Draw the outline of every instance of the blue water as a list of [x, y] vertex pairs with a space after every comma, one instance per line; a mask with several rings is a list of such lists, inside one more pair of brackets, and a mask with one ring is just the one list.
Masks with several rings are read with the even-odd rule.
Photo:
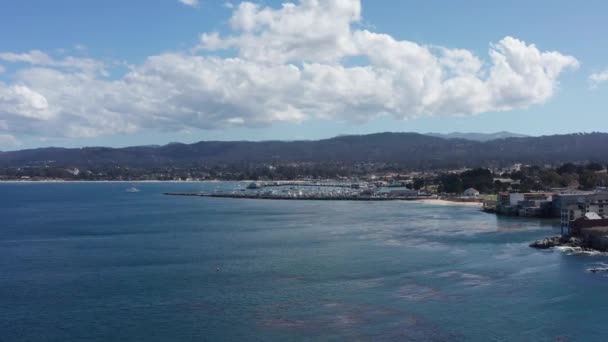
[[606, 341], [608, 334], [608, 277], [586, 271], [591, 266], [608, 261], [604, 256], [575, 256], [556, 251], [537, 251], [526, 246], [530, 240], [558, 233], [557, 225], [549, 221], [498, 218], [469, 207], [441, 206], [409, 202], [331, 202], [243, 200], [162, 196], [162, 191], [193, 191], [235, 187], [235, 183], [139, 183], [140, 193], [125, 193], [125, 183], [0, 184], [0, 341], [245, 341], [326, 340], [345, 341]]

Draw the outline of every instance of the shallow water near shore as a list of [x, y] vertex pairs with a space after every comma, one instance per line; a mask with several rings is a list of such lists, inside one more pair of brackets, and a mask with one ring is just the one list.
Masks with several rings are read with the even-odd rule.
[[558, 222], [497, 217], [470, 206], [446, 206], [405, 201], [385, 202], [270, 201], [163, 196], [161, 192], [227, 189], [235, 187], [236, 183], [138, 183], [139, 193], [127, 193], [124, 183], [0, 183], [0, 341], [120, 341], [350, 340], [377, 341], [604, 341], [608, 331], [608, 276], [586, 270], [608, 262], [606, 255], [571, 255], [558, 251], [540, 251], [528, 247], [530, 241], [559, 233]]

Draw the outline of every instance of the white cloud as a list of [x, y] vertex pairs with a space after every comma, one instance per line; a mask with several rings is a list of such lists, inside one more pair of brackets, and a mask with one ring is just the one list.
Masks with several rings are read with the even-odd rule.
[[608, 68], [604, 70], [599, 72], [593, 73], [589, 76], [589, 81], [592, 88], [596, 87], [602, 83], [608, 81]]
[[0, 85], [0, 105], [6, 117], [10, 117], [12, 115], [17, 117], [35, 120], [48, 120], [52, 118], [52, 114], [48, 110], [48, 103], [45, 97], [25, 86], [21, 85], [15, 85], [7, 87]]
[[69, 69], [92, 73], [106, 74], [104, 63], [100, 61], [89, 58], [83, 58], [68, 56], [59, 60], [53, 58], [46, 53], [38, 50], [33, 50], [25, 53], [0, 52], [0, 60], [12, 63], [25, 63], [37, 66], [45, 66]]
[[[179, 131], [195, 128], [211, 129], [227, 126], [258, 127], [280, 122], [299, 122], [312, 119], [345, 120], [363, 123], [383, 114], [405, 119], [428, 115], [467, 115], [524, 108], [545, 102], [553, 96], [559, 84], [559, 76], [565, 69], [578, 67], [576, 58], [556, 52], [547, 52], [515, 38], [505, 37], [489, 47], [489, 58], [484, 59], [467, 50], [424, 45], [357, 28], [362, 16], [359, 0], [302, 0], [297, 4], [285, 4], [276, 9], [245, 2], [235, 7], [230, 23], [231, 33], [225, 36], [213, 32], [203, 34], [196, 53], [167, 53], [149, 57], [140, 65], [132, 66], [128, 73], [114, 80], [108, 80], [89, 70], [101, 70], [103, 63], [85, 59], [55, 59], [40, 51], [18, 54], [2, 53], [0, 60], [32, 64], [14, 74], [14, 84], [0, 84], [0, 119], [7, 123], [0, 131], [55, 136], [74, 137], [133, 132], [150, 128]], [[217, 50], [227, 50], [233, 57], [214, 56]]]
[[0, 66], [0, 73], [4, 73], [5, 71], [5, 67], [1, 65]]
[[198, 7], [199, 5], [199, 0], [177, 0], [181, 3], [188, 6], [194, 7]]
[[201, 43], [199, 48], [203, 50], [213, 50], [229, 48], [237, 48], [241, 58], [258, 62], [279, 63], [308, 61], [309, 62], [333, 62], [347, 55], [356, 55], [356, 48], [352, 38], [351, 25], [360, 20], [361, 8], [359, 1], [343, 0], [330, 1], [304, 0], [298, 5], [287, 3], [283, 4], [281, 8], [277, 10], [249, 2], [243, 2], [236, 8], [230, 21], [230, 25], [237, 34], [226, 38], [220, 38], [217, 33], [205, 33], [201, 35]]

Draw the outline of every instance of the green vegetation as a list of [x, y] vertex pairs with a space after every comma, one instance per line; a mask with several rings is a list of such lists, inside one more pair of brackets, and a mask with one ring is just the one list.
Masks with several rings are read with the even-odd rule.
[[[483, 193], [496, 193], [501, 191], [514, 190], [525, 192], [549, 190], [553, 188], [577, 188], [583, 190], [591, 190], [597, 187], [608, 187], [608, 176], [603, 165], [598, 163], [591, 163], [584, 165], [577, 165], [570, 163], [566, 163], [555, 169], [536, 166], [523, 167], [518, 171], [494, 174], [488, 169], [479, 168], [465, 171], [458, 174], [443, 174], [438, 177], [441, 192], [450, 193], [460, 193], [468, 188], [474, 188]], [[494, 178], [500, 178], [504, 180], [511, 180], [515, 182], [503, 182], [499, 180], [494, 181]]]

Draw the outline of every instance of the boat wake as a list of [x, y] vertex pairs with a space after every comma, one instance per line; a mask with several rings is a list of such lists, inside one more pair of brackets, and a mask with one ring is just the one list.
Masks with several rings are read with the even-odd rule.
[[589, 268], [586, 270], [592, 273], [604, 273], [608, 272], [608, 264], [604, 263], [599, 263]]

